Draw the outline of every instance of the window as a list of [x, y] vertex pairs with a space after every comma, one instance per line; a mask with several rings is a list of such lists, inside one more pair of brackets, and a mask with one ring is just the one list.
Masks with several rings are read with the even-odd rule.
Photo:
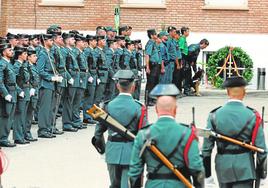
[[45, 6], [84, 6], [84, 0], [42, 0], [40, 4], [38, 5]]
[[207, 9], [230, 9], [247, 10], [248, 8], [248, 0], [205, 0], [205, 6], [202, 8]]
[[165, 0], [122, 0], [122, 2], [121, 7], [136, 8], [165, 8]]

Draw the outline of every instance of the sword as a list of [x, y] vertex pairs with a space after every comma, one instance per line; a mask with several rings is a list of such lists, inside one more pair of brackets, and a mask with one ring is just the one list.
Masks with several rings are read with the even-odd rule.
[[240, 146], [251, 150], [254, 151], [261, 153], [262, 153], [266, 152], [263, 150], [265, 149], [259, 148], [250, 144], [245, 143], [245, 142], [234, 139], [217, 133], [211, 130], [212, 129], [196, 128], [197, 134], [197, 135], [205, 138], [209, 138], [210, 136], [227, 141]]

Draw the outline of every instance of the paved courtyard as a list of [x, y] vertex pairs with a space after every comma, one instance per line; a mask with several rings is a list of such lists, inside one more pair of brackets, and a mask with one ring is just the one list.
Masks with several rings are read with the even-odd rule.
[[[36, 142], [26, 146], [19, 146], [15, 148], [3, 148], [9, 160], [9, 165], [6, 171], [2, 177], [2, 183], [5, 188], [109, 188], [109, 180], [104, 157], [99, 155], [91, 144], [90, 141], [94, 133], [94, 125], [85, 129], [75, 133], [66, 133], [53, 139], [40, 139]], [[224, 92], [207, 91], [203, 91], [204, 96], [200, 97], [187, 97], [178, 99], [178, 114], [176, 119], [181, 122], [188, 123], [192, 122], [191, 108], [195, 105], [196, 115], [196, 125], [203, 128], [206, 124], [206, 120], [209, 112], [216, 107], [223, 104], [227, 99]], [[265, 120], [267, 121], [268, 117], [268, 96], [267, 92], [256, 93], [252, 91], [247, 97], [245, 101], [246, 105], [253, 107], [260, 111], [262, 106], [266, 106]], [[149, 121], [153, 123], [157, 118], [153, 107], [149, 107]], [[34, 124], [32, 131], [36, 137], [37, 126]], [[61, 119], [58, 119], [57, 126], [61, 129]], [[266, 140], [267, 138], [267, 128], [265, 127]], [[213, 175], [216, 180], [215, 170], [213, 171]], [[200, 139], [200, 147], [202, 143], [202, 139]], [[268, 187], [268, 183], [262, 187]]]

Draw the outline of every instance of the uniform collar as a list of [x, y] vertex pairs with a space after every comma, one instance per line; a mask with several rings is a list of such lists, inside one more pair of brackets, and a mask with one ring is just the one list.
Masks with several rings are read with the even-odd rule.
[[11, 61], [9, 60], [4, 57], [2, 57], [3, 59], [9, 63]]
[[230, 99], [226, 102], [230, 103], [228, 102], [237, 102], [244, 103], [240, 100], [236, 99]]
[[104, 49], [98, 46], [96, 47], [99, 48], [101, 50], [102, 50]]
[[128, 96], [133, 96], [129, 93], [125, 93], [121, 92], [123, 93], [119, 93], [119, 95]]
[[163, 118], [167, 118], [175, 120], [175, 118], [173, 116], [169, 115], [162, 115], [157, 119]]

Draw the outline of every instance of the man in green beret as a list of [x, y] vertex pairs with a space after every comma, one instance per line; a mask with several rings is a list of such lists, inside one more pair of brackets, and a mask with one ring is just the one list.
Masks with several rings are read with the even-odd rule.
[[204, 169], [198, 146], [197, 138], [190, 136], [195, 133], [188, 126], [181, 123], [177, 123], [175, 119], [177, 110], [176, 98], [179, 94], [179, 91], [174, 84], [159, 84], [149, 93], [153, 97], [157, 97], [156, 107], [155, 107], [158, 118], [156, 122], [149, 126], [144, 127], [141, 131], [139, 131], [135, 139], [130, 162], [130, 168], [128, 173], [129, 177], [129, 187], [134, 188], [141, 187], [140, 183], [144, 170], [145, 163], [147, 167], [147, 181], [145, 185], [146, 188], [160, 188], [164, 187], [175, 188], [183, 188], [186, 186], [172, 172], [169, 168], [164, 165], [157, 157], [147, 149], [143, 150], [145, 142], [150, 140], [154, 142], [156, 146], [176, 167], [182, 174], [186, 178], [190, 181], [191, 176], [192, 176], [194, 187], [199, 188], [204, 187], [203, 183], [204, 179]]
[[[105, 111], [122, 125], [128, 129], [132, 134], [137, 134], [139, 127], [139, 122], [142, 122], [142, 126], [146, 121], [145, 116], [142, 116], [142, 104], [138, 101], [134, 100], [131, 94], [132, 94], [135, 89], [134, 76], [133, 72], [130, 70], [119, 70], [114, 76], [114, 78], [117, 82], [116, 86], [120, 92], [118, 96], [108, 103], [105, 107]], [[110, 188], [128, 188], [127, 175], [129, 167], [131, 153], [133, 142], [122, 136], [117, 132], [115, 132], [108, 127], [102, 124], [97, 124], [95, 131], [94, 138], [99, 142], [103, 136], [104, 132], [108, 131], [108, 140], [106, 144], [105, 153], [105, 158], [108, 168], [110, 179]]]
[[216, 142], [217, 152], [215, 163], [217, 176], [220, 188], [253, 188], [253, 183], [257, 173], [260, 178], [266, 178], [267, 168], [267, 153], [262, 122], [260, 116], [257, 111], [244, 105], [243, 102], [246, 92], [245, 87], [248, 83], [241, 77], [236, 76], [234, 77], [227, 78], [223, 84], [223, 87], [227, 88], [227, 92], [229, 99], [226, 104], [213, 110], [209, 115], [207, 123], [207, 128], [215, 132], [235, 139], [243, 142], [250, 143], [255, 146], [264, 149], [265, 153], [257, 153], [257, 166], [255, 167], [253, 154], [252, 151], [238, 145], [227, 142], [213, 137], [205, 138], [203, 143], [202, 152], [205, 169], [206, 178], [206, 182], [209, 183], [213, 182], [211, 175], [211, 154]]

